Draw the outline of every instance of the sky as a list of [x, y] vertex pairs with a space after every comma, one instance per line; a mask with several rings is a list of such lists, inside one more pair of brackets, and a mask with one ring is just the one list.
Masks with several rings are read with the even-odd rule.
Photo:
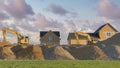
[[[93, 32], [99, 28], [102, 25], [106, 23], [109, 23], [119, 31], [120, 31], [119, 25], [120, 23], [120, 0], [0, 0], [0, 30], [2, 27], [6, 27], [12, 29], [13, 29], [19, 32], [23, 35], [26, 35], [30, 37], [30, 43], [34, 44], [38, 44], [40, 43], [39, 39], [40, 39], [39, 35], [40, 35], [39, 31], [47, 31], [51, 30], [56, 31], [60, 31], [61, 37], [61, 44], [67, 44], [67, 37], [69, 32], [79, 31], [86, 32]], [[17, 42], [17, 38], [15, 35], [7, 33], [7, 40], [14, 43]], [[2, 41], [2, 31], [0, 31], [0, 41]]]

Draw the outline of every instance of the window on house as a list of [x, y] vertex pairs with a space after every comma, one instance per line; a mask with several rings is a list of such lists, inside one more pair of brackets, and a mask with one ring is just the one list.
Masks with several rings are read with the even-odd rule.
[[106, 35], [108, 38], [111, 37], [111, 33], [110, 32], [106, 32]]
[[49, 36], [48, 39], [50, 41], [54, 40], [53, 39], [52, 36]]

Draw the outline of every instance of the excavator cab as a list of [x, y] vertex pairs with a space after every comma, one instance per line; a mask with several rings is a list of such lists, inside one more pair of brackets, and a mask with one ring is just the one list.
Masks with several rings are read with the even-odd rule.
[[29, 43], [29, 37], [27, 36], [25, 36], [25, 42]]
[[29, 37], [27, 36], [24, 37], [23, 35], [21, 39], [18, 39], [18, 43], [23, 44], [28, 44], [29, 42]]

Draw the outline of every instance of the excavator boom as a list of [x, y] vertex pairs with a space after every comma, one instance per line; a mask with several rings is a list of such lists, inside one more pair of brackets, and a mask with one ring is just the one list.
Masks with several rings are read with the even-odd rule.
[[87, 37], [88, 41], [88, 45], [89, 44], [93, 43], [91, 38], [89, 34], [82, 32], [74, 32], [75, 34], [76, 39], [79, 45], [79, 35]]
[[16, 35], [18, 39], [18, 43], [22, 44], [26, 44], [29, 43], [29, 38], [27, 37], [22, 36], [21, 34], [14, 30], [5, 28], [2, 28], [3, 36], [3, 41], [6, 42], [6, 35], [7, 31], [9, 33], [15, 34]]

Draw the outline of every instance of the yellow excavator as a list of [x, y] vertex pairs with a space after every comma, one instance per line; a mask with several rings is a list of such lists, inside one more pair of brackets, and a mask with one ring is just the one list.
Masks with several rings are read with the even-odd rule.
[[87, 41], [88, 39], [87, 44], [94, 44], [89, 34], [82, 32], [75, 32], [77, 31], [74, 32], [78, 45], [80, 43], [79, 40], [79, 35], [87, 37]]
[[14, 30], [2, 27], [4, 28], [2, 28], [3, 36], [3, 42], [6, 42], [6, 35], [7, 31], [9, 33], [15, 34], [17, 36], [18, 40], [18, 44], [28, 44], [29, 42], [29, 37], [27, 36], [23, 36], [18, 32]]

